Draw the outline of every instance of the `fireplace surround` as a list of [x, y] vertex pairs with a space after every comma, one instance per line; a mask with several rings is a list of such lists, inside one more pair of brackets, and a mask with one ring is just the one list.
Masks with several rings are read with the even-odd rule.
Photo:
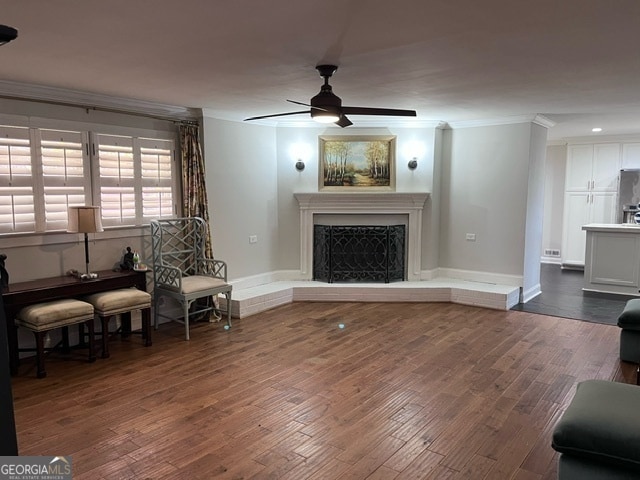
[[[360, 218], [360, 224], [366, 223], [366, 219], [374, 215], [379, 219], [389, 218], [389, 225], [394, 224], [399, 215], [406, 217], [406, 266], [405, 279], [411, 281], [421, 280], [422, 221], [422, 217], [424, 205], [429, 196], [426, 192], [394, 192], [345, 193], [341, 192], [313, 192], [311, 193], [294, 193], [299, 204], [300, 214], [300, 261], [301, 277], [311, 281], [313, 273], [313, 243], [314, 217], [322, 215], [329, 215], [336, 217], [344, 216], [348, 221], [338, 223], [349, 224], [352, 220]], [[379, 224], [386, 223], [382, 220]]]

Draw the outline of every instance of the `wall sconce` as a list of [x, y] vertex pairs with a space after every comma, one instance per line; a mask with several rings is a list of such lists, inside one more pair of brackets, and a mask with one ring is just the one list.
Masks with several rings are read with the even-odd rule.
[[417, 162], [417, 158], [415, 157], [413, 157], [408, 163], [408, 167], [410, 170], [414, 170], [416, 169], [418, 164]]
[[290, 145], [289, 150], [289, 155], [290, 161], [294, 162], [295, 167], [298, 172], [302, 172], [305, 168], [305, 161], [309, 161], [311, 158], [313, 150], [311, 146], [308, 142], [304, 141], [300, 141]]

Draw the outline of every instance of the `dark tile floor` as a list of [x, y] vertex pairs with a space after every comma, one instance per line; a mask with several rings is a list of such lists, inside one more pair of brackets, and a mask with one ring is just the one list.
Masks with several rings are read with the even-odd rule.
[[558, 265], [548, 264], [541, 264], [541, 289], [542, 293], [535, 298], [524, 304], [519, 304], [511, 309], [516, 310], [607, 324], [615, 325], [618, 317], [622, 311], [628, 299], [637, 297], [621, 295], [605, 294], [582, 291], [584, 275], [582, 271], [563, 269]]

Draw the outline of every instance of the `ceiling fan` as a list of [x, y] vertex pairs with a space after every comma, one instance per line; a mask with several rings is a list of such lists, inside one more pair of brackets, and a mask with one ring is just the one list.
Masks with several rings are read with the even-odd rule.
[[311, 99], [309, 104], [292, 100], [287, 100], [288, 102], [296, 104], [310, 107], [310, 110], [291, 112], [250, 117], [244, 120], [247, 121], [275, 117], [309, 113], [314, 120], [321, 123], [334, 123], [343, 128], [353, 124], [346, 115], [369, 115], [392, 116], [416, 116], [416, 110], [409, 110], [365, 107], [356, 107], [342, 106], [342, 100], [332, 92], [332, 88], [329, 84], [329, 78], [334, 74], [338, 67], [333, 65], [318, 65], [316, 67], [324, 81], [319, 93]]

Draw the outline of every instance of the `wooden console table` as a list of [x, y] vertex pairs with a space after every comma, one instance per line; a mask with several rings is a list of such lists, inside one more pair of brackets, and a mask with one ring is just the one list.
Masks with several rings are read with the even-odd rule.
[[20, 309], [31, 304], [65, 298], [74, 298], [94, 293], [124, 288], [135, 287], [146, 292], [146, 272], [128, 271], [117, 272], [115, 271], [108, 270], [96, 272], [99, 278], [83, 280], [70, 276], [60, 276], [10, 284], [8, 288], [2, 290], [2, 296], [6, 318], [6, 325], [8, 340], [10, 375], [17, 374], [19, 362], [17, 329], [15, 325], [15, 318]]

